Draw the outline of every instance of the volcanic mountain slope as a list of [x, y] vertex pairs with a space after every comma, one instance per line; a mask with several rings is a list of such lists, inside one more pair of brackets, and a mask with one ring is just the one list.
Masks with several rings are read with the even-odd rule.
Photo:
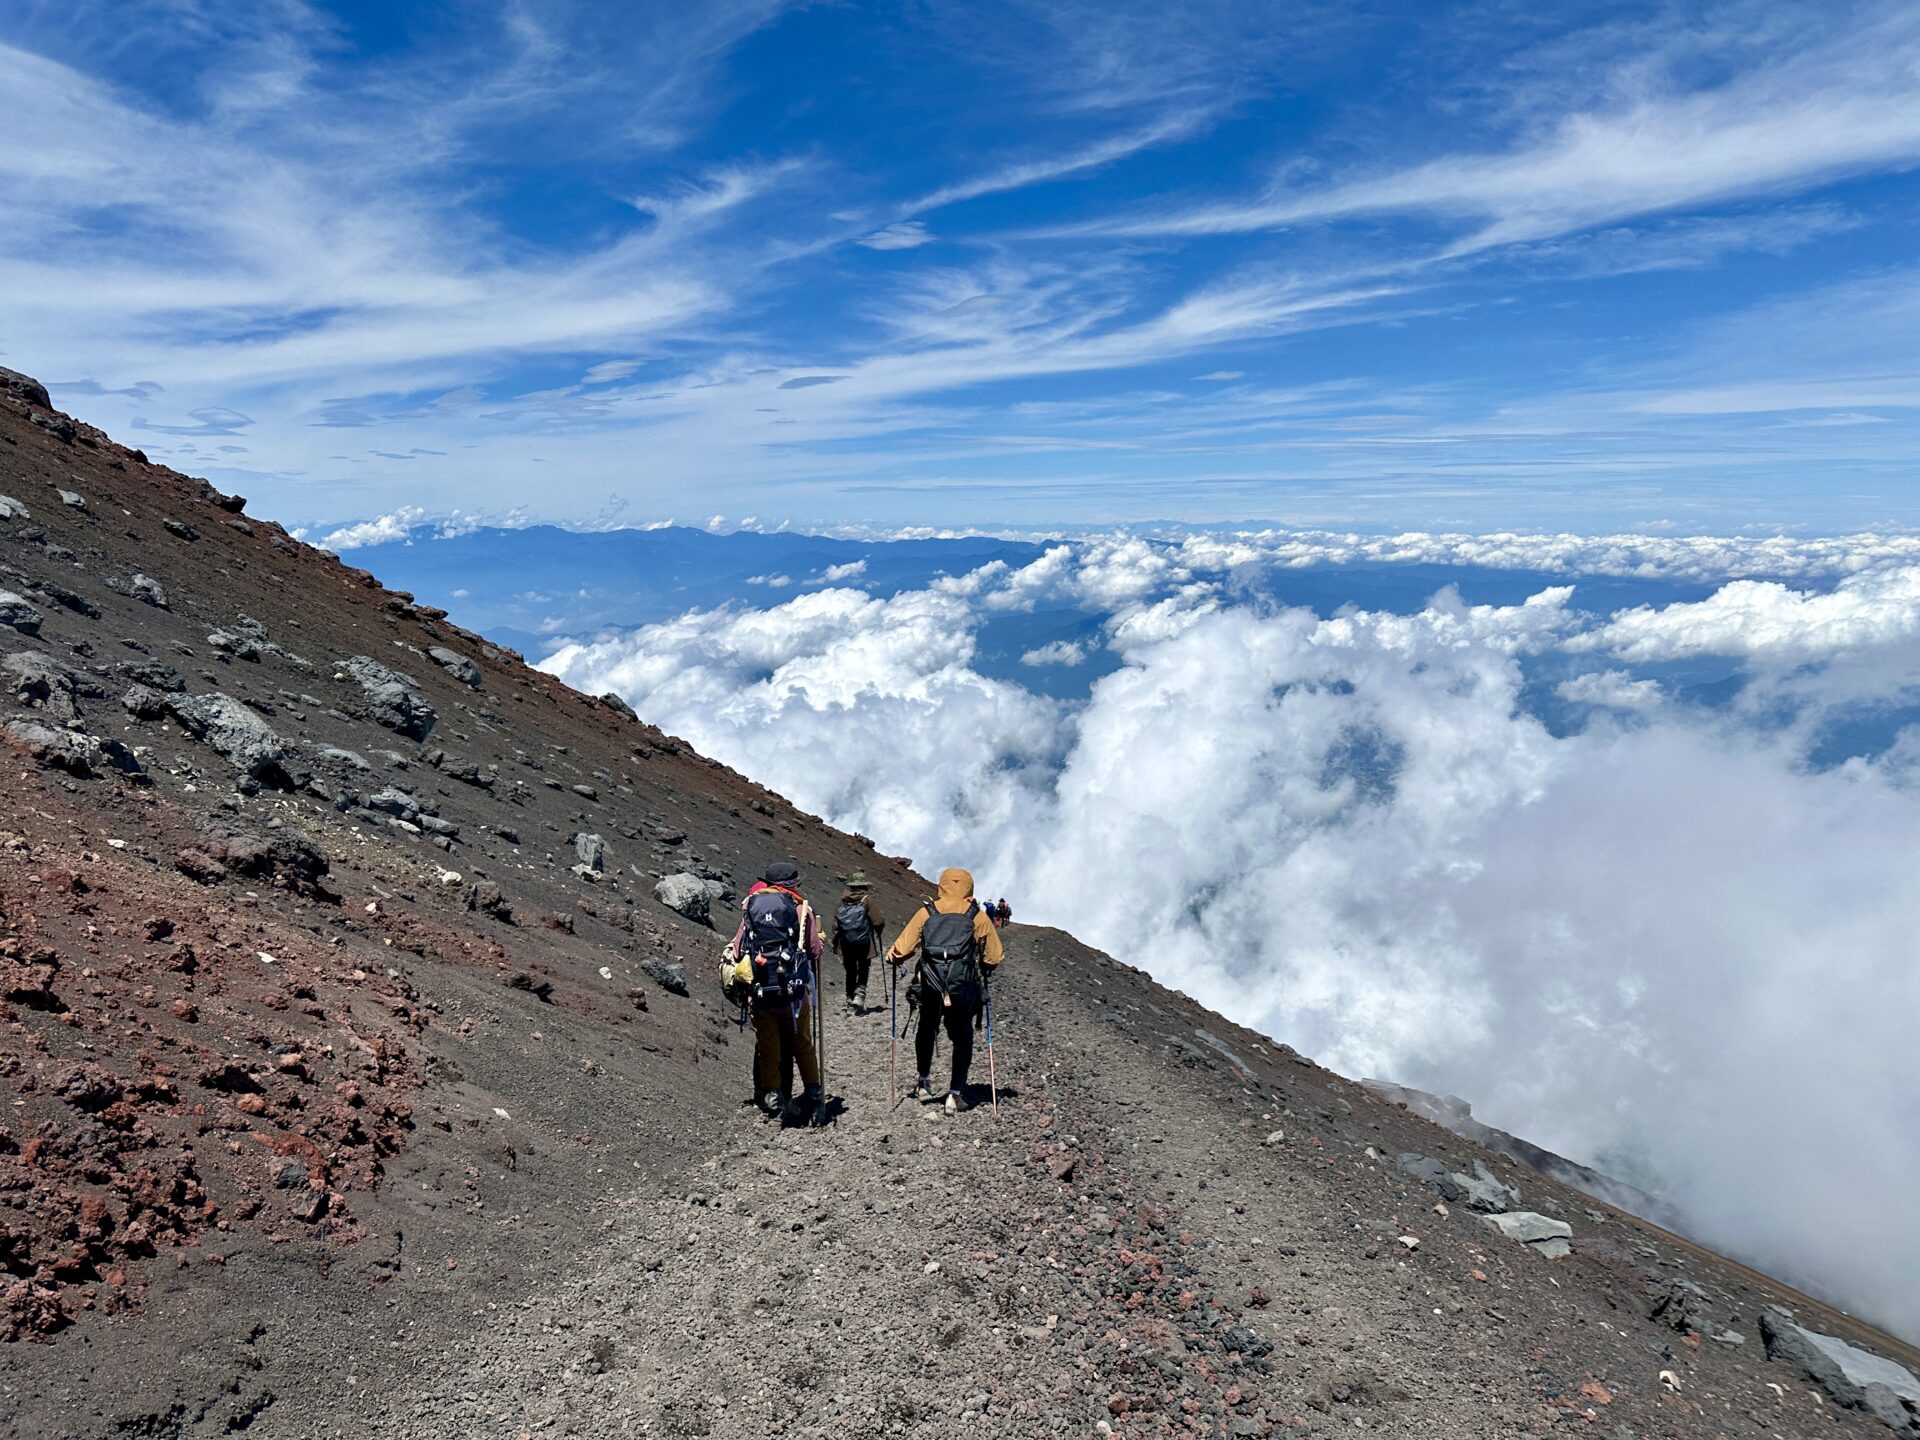
[[1774, 1308], [1911, 1366], [1897, 1342], [1469, 1142], [1216, 1016], [1059, 932], [1015, 926], [995, 1000], [999, 1104], [957, 1117], [889, 1099], [887, 1012], [827, 1017], [831, 1126], [781, 1130], [746, 1105], [748, 1051], [715, 987], [716, 917], [771, 858], [796, 859], [821, 902], [858, 866], [896, 917], [927, 892], [926, 880], [604, 702], [579, 695], [220, 495], [49, 409], [44, 391], [0, 373], [0, 652], [6, 807], [0, 822], [0, 1325], [0, 1431], [21, 1436], [951, 1435], [1529, 1435], [1564, 1428], [1637, 1437], [1874, 1436], [1906, 1423], [1899, 1386], [1849, 1382]]

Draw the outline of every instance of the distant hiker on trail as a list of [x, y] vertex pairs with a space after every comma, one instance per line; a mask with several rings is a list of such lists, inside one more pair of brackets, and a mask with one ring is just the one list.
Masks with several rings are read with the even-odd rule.
[[909, 1005], [920, 1007], [915, 1035], [918, 1081], [913, 1096], [924, 1102], [940, 1098], [932, 1085], [932, 1061], [939, 1030], [944, 1022], [951, 1050], [951, 1077], [944, 1104], [950, 1114], [967, 1108], [966, 1088], [973, 1050], [975, 1025], [982, 1008], [987, 980], [1005, 958], [997, 930], [974, 897], [972, 876], [965, 869], [949, 868], [939, 878], [938, 894], [911, 917], [889, 953], [889, 961], [897, 967], [917, 950], [922, 953], [909, 994]]
[[1012, 911], [1009, 903], [1003, 895], [992, 909], [994, 923], [1000, 928], [1004, 928], [1010, 923]]
[[866, 1006], [866, 993], [872, 955], [882, 945], [885, 917], [870, 895], [870, 883], [863, 872], [856, 871], [850, 876], [834, 916], [832, 946], [841, 958], [845, 973], [847, 1009], [862, 1013]]
[[[797, 1120], [818, 1116], [823, 1094], [815, 1028], [817, 1012], [812, 997], [823, 946], [817, 916], [797, 888], [801, 874], [793, 864], [770, 865], [743, 900], [741, 921], [724, 952], [723, 992], [750, 1015], [755, 1031], [754, 1078], [757, 1102], [768, 1115]], [[791, 1102], [792, 1071], [797, 1063], [805, 1090], [797, 1106]]]

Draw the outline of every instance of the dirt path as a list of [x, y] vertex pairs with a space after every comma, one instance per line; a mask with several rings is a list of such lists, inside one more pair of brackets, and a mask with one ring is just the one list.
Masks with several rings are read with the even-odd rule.
[[825, 1130], [781, 1129], [741, 1104], [685, 1194], [629, 1196], [605, 1216], [606, 1241], [538, 1298], [500, 1313], [426, 1373], [405, 1402], [371, 1407], [367, 1421], [422, 1436], [659, 1434], [848, 1436], [945, 1433], [977, 1421], [993, 1436], [1086, 1433], [1147, 1403], [1172, 1433], [1272, 1433], [1258, 1398], [1262, 1364], [1234, 1349], [1266, 1343], [1223, 1322], [1192, 1250], [1203, 1242], [1169, 1232], [1151, 1206], [1128, 1205], [1134, 1182], [1109, 1165], [1075, 1077], [1065, 1073], [1019, 978], [1031, 948], [1016, 935], [1001, 988], [998, 1055], [1003, 1103], [955, 1117], [906, 1099], [888, 1108], [888, 1014], [828, 1014], [830, 1088], [845, 1106]]

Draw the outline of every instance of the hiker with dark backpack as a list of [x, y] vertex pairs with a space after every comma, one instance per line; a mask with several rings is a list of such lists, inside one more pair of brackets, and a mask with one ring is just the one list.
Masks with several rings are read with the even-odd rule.
[[973, 878], [965, 869], [951, 868], [941, 872], [937, 895], [912, 916], [889, 952], [889, 961], [897, 967], [918, 950], [920, 957], [909, 993], [909, 1007], [919, 1007], [915, 1036], [918, 1080], [913, 1095], [924, 1103], [942, 1098], [932, 1085], [933, 1054], [940, 1030], [945, 1027], [950, 1047], [950, 1080], [943, 1103], [950, 1114], [969, 1108], [966, 1092], [976, 1026], [982, 1014], [988, 980], [1005, 957], [997, 929], [973, 896]]
[[[823, 948], [818, 919], [798, 889], [800, 873], [792, 864], [778, 863], [770, 866], [743, 899], [741, 921], [724, 952], [723, 991], [750, 1016], [755, 1031], [754, 1080], [757, 1102], [768, 1115], [795, 1120], [822, 1119], [823, 1086], [816, 1032], [818, 1009], [814, 1002], [818, 964]], [[804, 1089], [798, 1104], [791, 1100], [793, 1070], [797, 1064]]]
[[870, 895], [870, 883], [863, 872], [856, 871], [849, 879], [834, 916], [832, 946], [840, 956], [845, 971], [846, 1007], [856, 1013], [863, 1013], [866, 1006], [866, 993], [872, 955], [881, 946], [885, 923], [884, 916]]

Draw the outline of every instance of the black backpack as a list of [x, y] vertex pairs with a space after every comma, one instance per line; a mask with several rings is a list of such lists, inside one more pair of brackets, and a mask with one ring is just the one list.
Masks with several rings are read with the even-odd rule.
[[801, 924], [798, 903], [790, 893], [775, 887], [756, 891], [746, 899], [743, 951], [752, 964], [754, 997], [791, 999], [809, 991], [809, 981], [801, 941]]
[[976, 961], [977, 949], [974, 925], [979, 909], [978, 902], [970, 899], [967, 910], [957, 915], [940, 912], [932, 901], [927, 902], [922, 934], [922, 969], [928, 982], [937, 990], [950, 994], [976, 983], [978, 976]]
[[858, 946], [870, 944], [872, 937], [871, 919], [865, 903], [860, 900], [850, 900], [841, 904], [836, 911], [835, 920], [840, 936], [845, 942]]

